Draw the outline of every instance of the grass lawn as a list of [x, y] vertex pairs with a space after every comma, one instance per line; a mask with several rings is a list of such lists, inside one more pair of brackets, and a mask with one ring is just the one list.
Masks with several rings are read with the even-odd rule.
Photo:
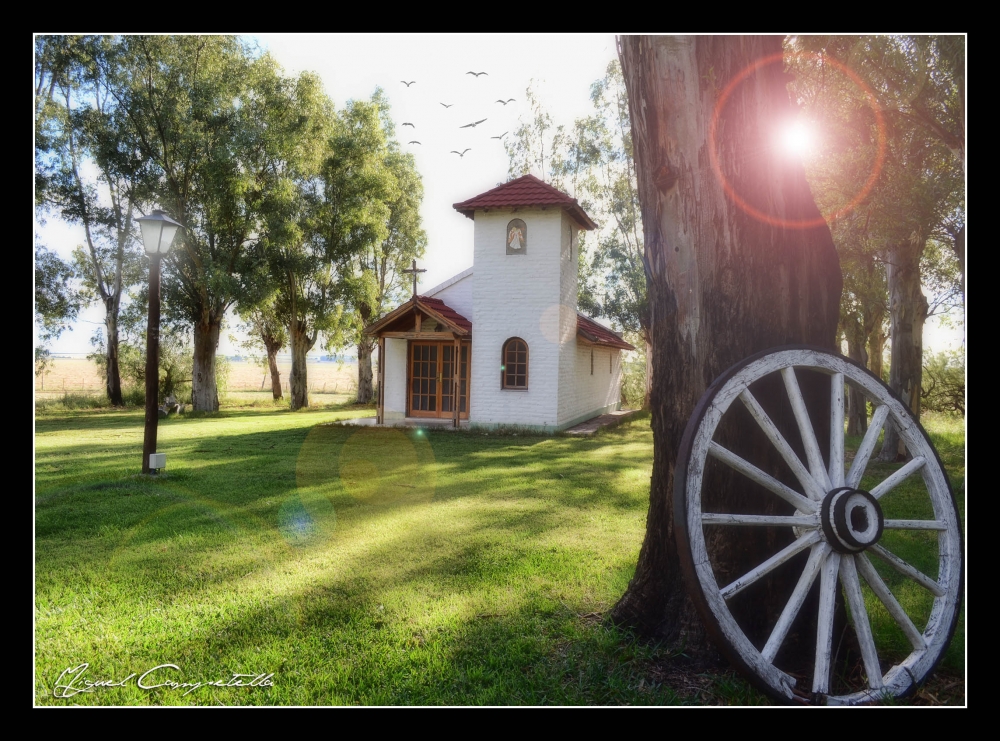
[[[159, 451], [167, 453], [167, 473], [157, 477], [140, 477], [143, 411], [65, 410], [54, 407], [37, 413], [35, 443], [35, 704], [382, 705], [768, 704], [732, 672], [664, 681], [664, 667], [685, 660], [610, 627], [602, 617], [625, 590], [644, 534], [653, 441], [648, 421], [640, 419], [589, 438], [496, 435], [334, 426], [330, 422], [374, 411], [334, 406], [295, 413], [257, 402], [210, 416], [188, 415], [160, 420]], [[145, 685], [228, 680], [237, 672], [268, 686], [140, 689], [134, 676], [164, 664], [145, 679]], [[85, 663], [80, 680], [120, 682], [67, 697], [53, 697], [61, 673]], [[959, 467], [965, 464], [961, 425], [954, 443]], [[947, 671], [961, 672], [960, 652], [945, 659]]]

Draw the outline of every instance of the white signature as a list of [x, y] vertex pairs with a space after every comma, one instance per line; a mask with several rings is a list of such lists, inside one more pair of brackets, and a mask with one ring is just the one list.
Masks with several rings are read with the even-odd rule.
[[84, 676], [89, 668], [89, 663], [84, 663], [68, 668], [59, 675], [52, 694], [58, 698], [68, 698], [80, 693], [91, 692], [98, 688], [119, 687], [130, 683], [134, 680], [137, 687], [147, 690], [163, 688], [174, 690], [187, 689], [181, 694], [186, 695], [202, 687], [274, 687], [273, 673], [263, 674], [247, 674], [233, 673], [230, 679], [209, 681], [179, 682], [165, 678], [166, 670], [180, 671], [179, 666], [172, 664], [161, 664], [140, 674], [134, 672], [120, 680], [107, 679], [94, 681]]

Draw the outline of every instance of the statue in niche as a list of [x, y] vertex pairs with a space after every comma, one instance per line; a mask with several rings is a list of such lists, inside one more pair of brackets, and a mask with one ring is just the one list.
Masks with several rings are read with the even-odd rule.
[[506, 254], [526, 254], [526, 226], [522, 219], [514, 219], [508, 224], [506, 241], [507, 245]]

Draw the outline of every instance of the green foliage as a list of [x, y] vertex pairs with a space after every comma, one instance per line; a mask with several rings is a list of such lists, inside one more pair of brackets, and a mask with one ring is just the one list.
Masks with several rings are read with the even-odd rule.
[[75, 320], [82, 305], [83, 299], [75, 284], [77, 273], [73, 266], [60, 259], [56, 253], [42, 245], [35, 244], [34, 276], [35, 288], [34, 313], [35, 323], [43, 343], [56, 338]]
[[944, 351], [936, 353], [924, 352], [921, 397], [921, 407], [926, 410], [964, 416], [966, 391], [965, 379], [966, 373], [964, 349], [953, 351]]
[[633, 343], [637, 349], [634, 353], [623, 353], [621, 392], [622, 403], [631, 408], [637, 409], [642, 408], [646, 402], [646, 385], [647, 361], [644, 343], [636, 339]]

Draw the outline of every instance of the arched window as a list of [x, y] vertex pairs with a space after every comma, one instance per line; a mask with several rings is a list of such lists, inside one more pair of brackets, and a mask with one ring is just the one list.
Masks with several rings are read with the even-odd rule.
[[501, 381], [503, 389], [527, 389], [528, 383], [528, 350], [527, 345], [522, 339], [514, 337], [507, 340], [503, 346], [501, 362]]

